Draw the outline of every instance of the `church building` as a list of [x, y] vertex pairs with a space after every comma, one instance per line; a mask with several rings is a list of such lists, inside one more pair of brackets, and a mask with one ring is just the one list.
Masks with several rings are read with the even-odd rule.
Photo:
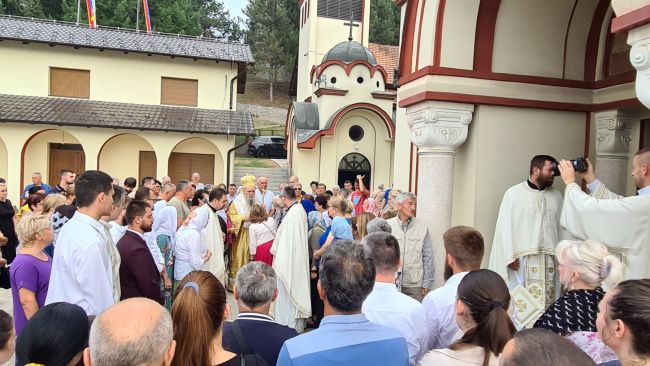
[[[287, 144], [292, 172], [305, 181], [315, 180], [338, 184], [349, 170], [369, 172], [372, 189], [381, 183], [418, 194], [417, 215], [427, 222], [433, 239], [437, 286], [443, 283], [444, 253], [442, 234], [453, 225], [475, 226], [485, 237], [484, 267], [488, 260], [499, 206], [506, 188], [528, 179], [530, 158], [545, 153], [561, 160], [587, 156], [595, 165], [597, 176], [612, 190], [625, 195], [635, 195], [634, 183], [629, 174], [633, 154], [640, 148], [650, 146], [650, 45], [650, 0], [396, 0], [402, 15], [399, 60], [396, 75], [396, 105], [387, 96], [393, 92], [386, 80], [394, 71], [381, 66], [368, 48], [369, 0], [299, 0], [302, 10], [297, 101], [290, 106], [287, 121]], [[351, 41], [345, 40], [351, 9], [355, 9]], [[557, 178], [554, 186], [562, 191], [565, 185]], [[353, 157], [363, 164], [348, 164], [348, 156]]]

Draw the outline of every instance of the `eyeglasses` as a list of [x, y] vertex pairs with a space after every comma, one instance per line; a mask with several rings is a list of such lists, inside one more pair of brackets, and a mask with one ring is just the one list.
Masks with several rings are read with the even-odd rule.
[[301, 188], [294, 188], [295, 191], [301, 191]]

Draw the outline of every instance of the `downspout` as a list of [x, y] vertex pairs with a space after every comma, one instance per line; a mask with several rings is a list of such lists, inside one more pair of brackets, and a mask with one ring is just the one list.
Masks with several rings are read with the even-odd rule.
[[246, 69], [242, 70], [244, 71], [239, 72], [236, 76], [231, 79], [230, 84], [230, 95], [229, 106], [229, 110], [233, 110], [234, 87], [234, 82], [241, 76], [246, 73]]
[[231, 157], [235, 150], [243, 146], [249, 142], [251, 136], [246, 136], [246, 139], [240, 144], [235, 146], [227, 151], [227, 173], [226, 182], [226, 186], [227, 188], [230, 183], [230, 175]]

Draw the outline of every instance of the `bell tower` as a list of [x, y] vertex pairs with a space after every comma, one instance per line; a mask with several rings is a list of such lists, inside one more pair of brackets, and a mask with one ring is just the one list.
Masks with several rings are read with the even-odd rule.
[[297, 89], [296, 100], [300, 102], [311, 95], [310, 74], [312, 67], [320, 64], [323, 57], [334, 46], [351, 38], [367, 47], [369, 35], [370, 0], [297, 0], [300, 6], [298, 70], [297, 71]]

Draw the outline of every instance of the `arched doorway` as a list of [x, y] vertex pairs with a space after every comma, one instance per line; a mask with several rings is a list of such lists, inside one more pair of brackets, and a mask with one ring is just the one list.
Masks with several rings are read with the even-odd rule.
[[370, 161], [363, 155], [358, 153], [349, 153], [343, 157], [339, 163], [338, 170], [338, 177], [337, 182], [340, 187], [343, 187], [345, 181], [349, 180], [354, 183], [357, 175], [361, 175], [365, 176], [364, 183], [367, 187], [370, 187], [371, 167]]
[[180, 180], [190, 180], [192, 173], [197, 172], [200, 174], [202, 183], [207, 184], [217, 184], [223, 182], [223, 169], [224, 165], [221, 153], [217, 147], [211, 142], [202, 138], [197, 137], [184, 140], [178, 143], [171, 152], [168, 162], [168, 174], [174, 183]]
[[43, 180], [53, 187], [60, 183], [60, 179], [59, 172], [64, 169], [72, 171], [79, 175], [85, 171], [85, 155], [84, 150], [80, 142], [77, 138], [66, 131], [61, 129], [49, 129], [40, 131], [31, 136], [23, 146], [22, 157], [22, 169], [23, 173], [22, 182], [30, 182], [32, 172], [41, 172], [43, 175]]
[[[128, 177], [136, 177], [139, 183], [143, 177], [148, 176], [157, 177], [157, 158], [154, 149], [148, 141], [138, 135], [127, 133], [113, 136], [106, 141], [102, 147], [98, 155], [98, 169], [104, 171], [113, 177], [123, 180]], [[124, 157], [128, 157], [127, 161]]]

